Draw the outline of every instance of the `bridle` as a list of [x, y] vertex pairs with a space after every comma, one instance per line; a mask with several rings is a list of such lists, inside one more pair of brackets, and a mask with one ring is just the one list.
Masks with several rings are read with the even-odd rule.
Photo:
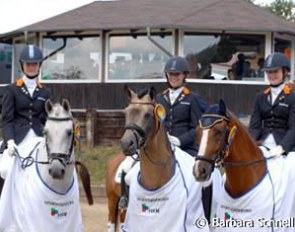
[[209, 129], [213, 127], [215, 125], [224, 121], [226, 122], [226, 124], [224, 134], [225, 134], [223, 142], [221, 148], [214, 156], [214, 158], [209, 158], [202, 156], [196, 156], [195, 159], [207, 162], [212, 166], [212, 172], [214, 169], [214, 167], [224, 166], [225, 162], [224, 161], [227, 157], [228, 156], [230, 147], [236, 132], [236, 127], [229, 129], [228, 124], [231, 120], [229, 116], [226, 115], [224, 116], [216, 114], [203, 114], [202, 117], [199, 122], [199, 125], [201, 129]]
[[[215, 167], [223, 167], [246, 166], [262, 162], [264, 162], [269, 159], [273, 158], [274, 157], [263, 158], [258, 160], [242, 162], [225, 162], [225, 159], [228, 157], [230, 148], [235, 136], [237, 131], [237, 127], [235, 126], [229, 128], [229, 124], [231, 120], [231, 118], [227, 115], [224, 116], [216, 114], [204, 114], [201, 119], [200, 122], [200, 128], [203, 129], [209, 129], [213, 127], [215, 125], [224, 121], [226, 122], [225, 133], [225, 135], [223, 143], [220, 150], [216, 153], [213, 159], [197, 155], [195, 159], [207, 162], [212, 165], [212, 171], [213, 171]], [[208, 118], [210, 117], [215, 119], [210, 124], [204, 125], [204, 119]]]
[[[24, 169], [32, 165], [33, 163], [49, 165], [53, 160], [59, 160], [64, 166], [68, 165], [72, 165], [75, 164], [75, 161], [71, 161], [70, 158], [74, 148], [74, 141], [75, 137], [74, 130], [74, 122], [73, 125], [73, 133], [72, 138], [71, 145], [68, 152], [66, 153], [50, 153], [50, 149], [49, 148], [47, 135], [43, 136], [45, 137], [45, 143], [48, 160], [49, 161], [39, 161], [34, 159], [32, 155], [37, 148], [37, 154], [39, 151], [38, 147], [40, 143], [40, 142], [37, 143], [27, 157], [22, 157], [17, 149], [15, 149], [15, 154], [21, 161], [21, 165], [22, 169]], [[71, 120], [73, 123], [73, 118], [71, 117], [56, 118], [54, 117], [47, 117], [47, 120], [58, 121], [66, 121]]]
[[[158, 162], [158, 161], [153, 160], [150, 156], [148, 150], [147, 152], [147, 147], [146, 143], [148, 136], [151, 132], [152, 125], [153, 123], [152, 119], [150, 119], [147, 126], [147, 131], [146, 131], [140, 127], [140, 126], [135, 123], [131, 123], [125, 126], [124, 129], [127, 130], [131, 130], [132, 133], [136, 140], [137, 145], [136, 154], [128, 154], [126, 155], [130, 156], [137, 161], [139, 161], [139, 152], [138, 152], [142, 147], [144, 151], [144, 152], [149, 160], [154, 164], [157, 165], [165, 165], [169, 162], [170, 158], [168, 156], [167, 160]], [[155, 104], [150, 102], [130, 102], [129, 104], [149, 105], [155, 108]], [[157, 134], [160, 128], [160, 125], [156, 130], [155, 134]], [[174, 157], [174, 153], [171, 148], [171, 153], [172, 153]], [[170, 144], [168, 147], [170, 148]]]
[[52, 162], [54, 160], [58, 160], [65, 166], [74, 164], [75, 162], [70, 160], [71, 156], [73, 152], [74, 147], [75, 131], [74, 125], [73, 118], [69, 116], [69, 117], [58, 118], [56, 117], [48, 117], [47, 120], [56, 121], [72, 121], [73, 126], [71, 142], [70, 146], [67, 153], [51, 153], [50, 150], [48, 143], [48, 139], [46, 135], [45, 136], [45, 142], [46, 150], [48, 157], [48, 163]]

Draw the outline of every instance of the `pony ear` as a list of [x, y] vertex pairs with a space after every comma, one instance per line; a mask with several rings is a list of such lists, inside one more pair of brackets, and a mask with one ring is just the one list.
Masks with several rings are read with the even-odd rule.
[[125, 84], [124, 87], [124, 91], [125, 91], [127, 95], [129, 100], [130, 100], [135, 96], [137, 96], [136, 93], [129, 88], [128, 85]]
[[149, 93], [151, 100], [154, 100], [156, 97], [156, 91], [154, 87], [153, 86], [149, 89]]
[[66, 99], [62, 99], [62, 106], [65, 110], [66, 112], [70, 112], [71, 109], [69, 101]]
[[51, 100], [49, 98], [45, 103], [45, 110], [47, 114], [51, 113], [51, 112], [53, 108], [53, 104]]
[[223, 99], [220, 99], [219, 103], [220, 113], [225, 116], [226, 116], [226, 111], [227, 111], [225, 103]]

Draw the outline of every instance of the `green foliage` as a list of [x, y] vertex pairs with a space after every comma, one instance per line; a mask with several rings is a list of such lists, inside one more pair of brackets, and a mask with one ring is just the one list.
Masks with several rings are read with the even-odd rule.
[[295, 5], [292, 0], [276, 0], [270, 4], [265, 6], [266, 9], [275, 14], [283, 17], [287, 20], [293, 22], [295, 22], [295, 20], [294, 9]]
[[[108, 159], [111, 157], [120, 153], [122, 153], [119, 145], [114, 145], [110, 146], [106, 145], [102, 145], [98, 146], [93, 149], [84, 149], [80, 157], [80, 161], [84, 163], [88, 169], [90, 174], [92, 184], [96, 184], [100, 185], [105, 183], [106, 164]], [[75, 154], [78, 154], [77, 150]]]

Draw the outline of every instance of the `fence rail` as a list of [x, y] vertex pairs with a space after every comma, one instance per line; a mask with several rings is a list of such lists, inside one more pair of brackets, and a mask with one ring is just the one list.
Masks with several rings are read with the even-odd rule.
[[100, 144], [112, 144], [117, 143], [122, 136], [124, 131], [124, 125], [125, 121], [124, 110], [100, 110], [96, 109], [78, 110], [72, 109], [73, 116], [79, 121], [81, 130], [81, 134], [82, 140], [86, 142], [86, 145], [90, 148]]

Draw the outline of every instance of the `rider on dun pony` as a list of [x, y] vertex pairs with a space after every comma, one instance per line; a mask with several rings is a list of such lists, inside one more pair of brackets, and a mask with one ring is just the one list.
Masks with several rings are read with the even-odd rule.
[[[202, 205], [201, 197], [202, 185], [194, 181], [192, 173], [193, 157], [189, 156], [176, 146], [171, 146], [163, 122], [162, 122], [165, 117], [165, 111], [164, 107], [154, 102], [156, 93], [153, 89], [143, 91], [138, 94], [127, 88], [130, 103], [125, 110], [126, 114], [126, 119], [125, 132], [121, 140], [122, 148], [125, 155], [131, 155], [138, 153], [140, 161], [135, 166], [128, 174], [126, 179], [130, 186], [130, 196], [123, 231], [209, 231], [207, 224], [201, 229], [195, 225], [196, 220], [205, 216]], [[214, 177], [218, 178], [218, 172], [214, 172]]]
[[[207, 107], [207, 104], [200, 95], [192, 92], [187, 88], [185, 86], [185, 80], [189, 74], [189, 66], [185, 58], [181, 57], [172, 57], [166, 63], [164, 71], [167, 81], [168, 88], [162, 93], [157, 96], [156, 102], [162, 104], [166, 110], [167, 114], [164, 120], [164, 123], [170, 143], [179, 147], [193, 157], [197, 154], [196, 135], [195, 129], [202, 114]], [[124, 177], [134, 164], [134, 160], [130, 157], [126, 157], [126, 159], [122, 162], [121, 167], [123, 170], [121, 178], [122, 194], [119, 205], [122, 208], [126, 208], [128, 200], [127, 195], [128, 191], [125, 185]]]

